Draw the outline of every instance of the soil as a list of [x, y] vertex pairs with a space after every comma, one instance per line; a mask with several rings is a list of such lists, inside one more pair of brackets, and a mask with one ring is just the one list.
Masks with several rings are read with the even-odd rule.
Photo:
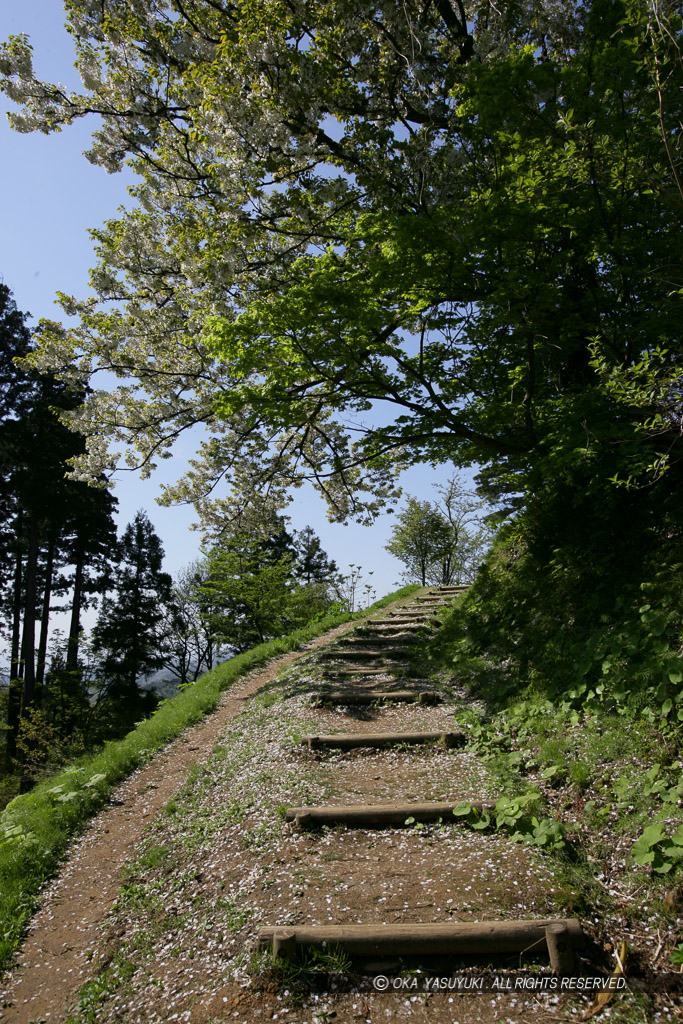
[[243, 677], [222, 698], [216, 711], [160, 752], [146, 766], [133, 773], [113, 795], [109, 805], [91, 821], [84, 834], [73, 845], [57, 878], [46, 887], [41, 907], [32, 920], [15, 967], [5, 979], [0, 994], [0, 1021], [4, 1024], [27, 1024], [44, 1019], [51, 1022], [65, 1020], [65, 1008], [73, 1005], [80, 987], [92, 976], [88, 958], [99, 942], [99, 927], [116, 900], [121, 887], [121, 868], [131, 857], [139, 839], [148, 824], [186, 780], [189, 768], [206, 757], [230, 721], [242, 711], [245, 701], [308, 651], [326, 644], [356, 627], [349, 622], [314, 640], [301, 651], [281, 656]]

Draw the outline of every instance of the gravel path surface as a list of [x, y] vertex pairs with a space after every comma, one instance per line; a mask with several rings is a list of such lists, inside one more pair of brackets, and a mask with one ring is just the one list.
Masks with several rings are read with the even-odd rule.
[[131, 856], [146, 826], [185, 782], [189, 768], [206, 757], [231, 720], [242, 711], [245, 702], [286, 667], [310, 651], [355, 628], [356, 623], [347, 623], [316, 639], [299, 652], [289, 653], [246, 675], [224, 694], [216, 710], [157, 754], [146, 766], [133, 773], [112, 795], [111, 804], [98, 814], [73, 847], [58, 877], [46, 888], [43, 904], [31, 922], [29, 933], [19, 953], [17, 966], [10, 972], [0, 993], [0, 1021], [4, 1024], [31, 1024], [38, 1021], [62, 1022], [82, 985], [91, 977], [89, 955], [98, 945], [101, 925], [121, 889], [121, 868]]

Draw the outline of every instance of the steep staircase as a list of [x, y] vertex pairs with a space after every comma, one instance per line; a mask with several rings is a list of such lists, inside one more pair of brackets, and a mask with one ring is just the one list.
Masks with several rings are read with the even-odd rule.
[[[275, 957], [293, 957], [302, 946], [323, 949], [338, 947], [351, 956], [366, 961], [396, 957], [493, 956], [546, 948], [554, 974], [570, 973], [574, 966], [574, 950], [583, 947], [584, 937], [578, 920], [570, 919], [508, 921], [391, 923], [291, 926], [270, 925], [260, 928], [258, 940], [261, 946], [271, 946]], [[445, 610], [465, 586], [431, 587], [406, 604], [369, 619], [351, 634], [328, 646], [320, 659], [324, 679], [315, 697], [315, 706], [349, 713], [359, 705], [379, 710], [398, 704], [437, 704], [442, 696], [416, 675], [411, 655], [416, 642], [439, 627]], [[348, 829], [381, 829], [450, 821], [455, 826], [453, 811], [462, 798], [455, 793], [452, 800], [431, 802], [404, 801], [398, 792], [394, 801], [386, 803], [346, 804], [286, 808], [285, 820], [297, 829], [316, 829], [326, 826], [342, 826]], [[311, 734], [302, 737], [301, 746], [314, 751], [352, 751], [364, 747], [386, 750], [398, 746], [423, 747], [429, 743], [452, 748], [464, 743], [463, 733], [452, 731], [403, 731], [351, 732]], [[483, 811], [493, 806], [476, 802], [471, 805]]]

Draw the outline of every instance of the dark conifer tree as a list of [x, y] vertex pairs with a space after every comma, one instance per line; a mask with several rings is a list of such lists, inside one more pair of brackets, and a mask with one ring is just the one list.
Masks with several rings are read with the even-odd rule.
[[73, 567], [71, 608], [66, 667], [71, 670], [77, 669], [81, 628], [81, 613], [91, 602], [94, 596], [107, 590], [111, 581], [112, 556], [117, 552], [116, 530], [113, 515], [118, 500], [109, 492], [85, 487], [80, 500], [71, 517], [65, 547], [69, 565]]
[[295, 539], [296, 569], [297, 576], [306, 583], [319, 582], [329, 582], [337, 569], [336, 563], [329, 559], [312, 527], [308, 526], [298, 532]]
[[119, 545], [119, 560], [113, 593], [104, 598], [94, 634], [95, 649], [100, 652], [102, 673], [108, 684], [108, 696], [113, 715], [123, 728], [153, 706], [154, 698], [138, 686], [144, 678], [163, 667], [167, 658], [168, 637], [165, 626], [167, 619], [166, 609], [171, 600], [172, 578], [162, 570], [163, 546], [147, 515], [140, 510], [126, 529]]
[[23, 599], [25, 542], [24, 537], [24, 518], [19, 507], [11, 477], [16, 451], [16, 422], [30, 405], [35, 384], [26, 380], [14, 361], [14, 357], [26, 355], [30, 348], [30, 332], [26, 325], [28, 315], [19, 311], [9, 289], [4, 283], [0, 283], [0, 585], [2, 589], [2, 625], [6, 640], [9, 644], [9, 668], [10, 684], [7, 713], [9, 729], [7, 737], [8, 756], [13, 753], [15, 736], [18, 725], [21, 700], [20, 666], [21, 618]]
[[[60, 422], [54, 410], [75, 408], [85, 397], [49, 375], [40, 376], [15, 362], [31, 353], [32, 345], [25, 314], [19, 312], [8, 288], [0, 283], [0, 626], [8, 643], [10, 686], [7, 713], [6, 757], [11, 760], [15, 753], [20, 717], [42, 702], [46, 665], [49, 623], [54, 597], [65, 595], [71, 588], [72, 576], [63, 570], [74, 565], [74, 614], [78, 624], [83, 593], [96, 587], [115, 538], [112, 510], [114, 498], [67, 478], [68, 460], [83, 451], [83, 439]], [[87, 568], [85, 561], [98, 563]]]

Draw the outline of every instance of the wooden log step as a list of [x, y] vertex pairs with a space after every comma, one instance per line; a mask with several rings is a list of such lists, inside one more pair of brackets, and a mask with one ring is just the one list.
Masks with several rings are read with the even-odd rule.
[[323, 652], [326, 658], [333, 659], [349, 659], [382, 658], [390, 655], [401, 655], [404, 653], [401, 648], [391, 647], [380, 648], [376, 647], [361, 648], [357, 647], [338, 649], [333, 647], [329, 647]]
[[[291, 926], [270, 926], [259, 929], [258, 942], [261, 947], [272, 946], [274, 957], [294, 957], [298, 947], [341, 948], [351, 957], [381, 959], [398, 956], [416, 957], [425, 956], [490, 957], [495, 955], [531, 952], [532, 956], [545, 946], [549, 954], [553, 971], [558, 974], [570, 973], [573, 968], [573, 950], [585, 947], [585, 937], [578, 919], [528, 920], [432, 923], [426, 924], [378, 924]], [[549, 934], [560, 937], [561, 952], [553, 952]]]
[[406, 689], [408, 683], [415, 682], [404, 677], [400, 678], [392, 674], [374, 675], [367, 676], [351, 675], [329, 671], [325, 675], [321, 681], [321, 689], [317, 692], [321, 697], [330, 694], [336, 694], [347, 697], [356, 694], [374, 694], [378, 692], [389, 693], [399, 692]]
[[402, 609], [388, 612], [384, 617], [397, 618], [428, 618], [441, 608], [440, 604], [437, 609], [429, 605], [417, 606], [406, 607]]
[[406, 636], [398, 636], [392, 631], [388, 633], [381, 633], [377, 630], [372, 630], [342, 648], [344, 650], [358, 650], [362, 652], [371, 646], [383, 652], [381, 653], [389, 656], [395, 651], [400, 657], [407, 657], [411, 654], [417, 637], [412, 632]]
[[400, 623], [388, 622], [373, 628], [368, 627], [364, 627], [364, 639], [390, 640], [394, 642], [400, 641], [402, 643], [414, 643], [417, 638], [416, 631], [431, 627], [422, 622]]
[[360, 666], [356, 667], [345, 665], [334, 666], [330, 665], [325, 665], [324, 670], [326, 674], [333, 674], [339, 676], [357, 676], [361, 677], [365, 676], [390, 675], [396, 672], [400, 672], [405, 670], [405, 664], [397, 664], [393, 663], [385, 666], [375, 667]]
[[427, 621], [427, 615], [388, 615], [384, 618], [375, 618], [374, 623], [380, 626], [408, 626], [419, 625]]
[[423, 613], [429, 611], [433, 608], [446, 608], [450, 606], [450, 601], [440, 601], [437, 597], [433, 600], [425, 599], [421, 600], [419, 604], [408, 604], [400, 610], [399, 614], [409, 611], [416, 611]]
[[[329, 677], [324, 681], [339, 688], [334, 690], [319, 691], [320, 700], [316, 699], [316, 706], [336, 705], [341, 706], [362, 706], [381, 705], [383, 699], [390, 702], [394, 694], [402, 694], [401, 686], [405, 686], [405, 680], [399, 680], [395, 678], [385, 678], [380, 681], [376, 678], [365, 681], [357, 679]], [[419, 699], [415, 701], [401, 698], [393, 703], [419, 703]], [[382, 686], [382, 697], [377, 697], [378, 685]], [[331, 694], [332, 700], [326, 700], [327, 694]]]
[[412, 606], [406, 609], [403, 614], [416, 614], [424, 617], [429, 614], [440, 614], [449, 608], [448, 603], [442, 602], [436, 603], [427, 603], [417, 606]]
[[[286, 821], [295, 823], [300, 828], [312, 828], [337, 825], [359, 828], [405, 827], [407, 823], [432, 823], [442, 820], [451, 824], [458, 824], [452, 810], [462, 801], [444, 802], [414, 803], [409, 802], [381, 804], [329, 805], [318, 807], [297, 807], [287, 808], [285, 816]], [[495, 805], [471, 802], [471, 806], [481, 811], [491, 811]]]
[[370, 619], [366, 620], [358, 629], [364, 630], [379, 625], [394, 625], [403, 623], [409, 625], [420, 624], [429, 618], [429, 616], [413, 616], [408, 619], [401, 619], [400, 617], [383, 615], [381, 618]]
[[367, 651], [371, 651], [385, 655], [394, 652], [401, 655], [405, 654], [415, 639], [411, 636], [400, 639], [394, 636], [388, 636], [373, 630], [371, 635], [358, 635], [352, 639], [341, 641], [327, 648], [330, 652], [338, 650], [351, 652], [356, 651], [362, 654]]
[[311, 749], [327, 748], [344, 750], [365, 747], [384, 747], [403, 744], [417, 745], [435, 742], [441, 742], [445, 747], [450, 748], [462, 745], [466, 742], [466, 735], [460, 732], [433, 732], [397, 733], [345, 733], [325, 735], [312, 735], [302, 737], [300, 743]]
[[[410, 925], [363, 925], [271, 927], [259, 929], [258, 941], [261, 946], [272, 945], [274, 957], [295, 957], [297, 947], [340, 948], [353, 958], [385, 958], [398, 956], [486, 956], [521, 953], [546, 946], [554, 974], [569, 974], [574, 968], [574, 949], [585, 946], [585, 938], [579, 922], [575, 918], [545, 921], [486, 922]], [[558, 952], [555, 936], [562, 936], [559, 940], [562, 949]]]
[[414, 690], [392, 691], [372, 691], [358, 692], [350, 691], [334, 691], [326, 693], [322, 693], [317, 696], [317, 704], [322, 705], [328, 704], [341, 705], [369, 705], [382, 702], [401, 703], [417, 703], [431, 705], [440, 703], [442, 698], [436, 691], [418, 691]]
[[435, 621], [439, 621], [429, 617], [417, 616], [403, 617], [393, 616], [395, 617], [371, 620], [371, 624], [377, 626], [389, 626], [405, 628], [423, 626]]

